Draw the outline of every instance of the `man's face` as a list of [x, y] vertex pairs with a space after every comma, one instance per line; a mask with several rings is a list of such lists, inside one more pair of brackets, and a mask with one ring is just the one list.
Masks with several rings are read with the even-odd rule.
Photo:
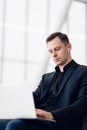
[[71, 44], [64, 45], [64, 43], [62, 43], [60, 39], [57, 37], [47, 43], [47, 47], [50, 54], [51, 54], [52, 58], [56, 65], [61, 66], [65, 66], [63, 65], [67, 64], [70, 59], [70, 51], [69, 51], [71, 48]]

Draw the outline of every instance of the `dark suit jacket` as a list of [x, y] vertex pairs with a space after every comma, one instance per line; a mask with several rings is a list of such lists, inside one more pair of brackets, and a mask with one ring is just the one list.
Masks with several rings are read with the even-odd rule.
[[[57, 123], [58, 130], [80, 130], [81, 126], [81, 123], [83, 118], [87, 112], [87, 66], [80, 65], [73, 61], [73, 66], [70, 67], [64, 76], [64, 78], [59, 90], [58, 95], [58, 103], [57, 107], [59, 107], [55, 110], [51, 111]], [[42, 102], [46, 96], [49, 90], [51, 82], [55, 73], [56, 72], [51, 72], [53, 73], [48, 73], [44, 75], [43, 76], [41, 81], [38, 87], [34, 93], [33, 92], [35, 101], [36, 108], [39, 108], [40, 102]]]

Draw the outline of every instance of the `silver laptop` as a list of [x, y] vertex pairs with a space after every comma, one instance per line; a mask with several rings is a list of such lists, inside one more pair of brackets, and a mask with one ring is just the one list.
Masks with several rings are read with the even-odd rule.
[[0, 118], [2, 119], [6, 119], [21, 118], [36, 118], [35, 110], [34, 107], [34, 103], [32, 94], [32, 90], [31, 86], [27, 83], [20, 83], [16, 84], [0, 84]]
[[[18, 118], [22, 119], [20, 118], [25, 119], [37, 119], [37, 117], [35, 111], [34, 101], [32, 92], [32, 88], [30, 84], [29, 86], [29, 83], [25, 83], [11, 84], [7, 84], [3, 83], [5, 84], [0, 84], [0, 119], [13, 119]], [[40, 118], [37, 120], [46, 120], [41, 118]]]

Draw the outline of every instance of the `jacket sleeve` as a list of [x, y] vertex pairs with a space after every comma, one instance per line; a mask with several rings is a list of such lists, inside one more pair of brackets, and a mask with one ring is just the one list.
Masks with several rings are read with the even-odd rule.
[[38, 108], [40, 103], [41, 91], [42, 81], [41, 81], [37, 88], [33, 93], [34, 100], [35, 106], [35, 108]]
[[49, 88], [51, 82], [55, 73], [53, 72], [49, 73], [47, 73], [43, 75], [41, 80], [37, 88], [33, 93], [35, 103], [35, 107], [38, 108], [39, 108], [40, 105], [44, 97], [46, 97], [47, 91]]
[[40, 99], [43, 93], [43, 88], [45, 80], [45, 73], [42, 77], [42, 78], [37, 88], [33, 93], [35, 105], [36, 108], [39, 108], [40, 103]]

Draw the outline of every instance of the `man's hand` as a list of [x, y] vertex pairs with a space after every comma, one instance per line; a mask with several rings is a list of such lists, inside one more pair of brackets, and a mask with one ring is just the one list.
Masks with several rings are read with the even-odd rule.
[[52, 114], [50, 113], [52, 112], [48, 112], [41, 109], [36, 109], [36, 114], [39, 118], [40, 117], [47, 119], [52, 120], [54, 119]]

